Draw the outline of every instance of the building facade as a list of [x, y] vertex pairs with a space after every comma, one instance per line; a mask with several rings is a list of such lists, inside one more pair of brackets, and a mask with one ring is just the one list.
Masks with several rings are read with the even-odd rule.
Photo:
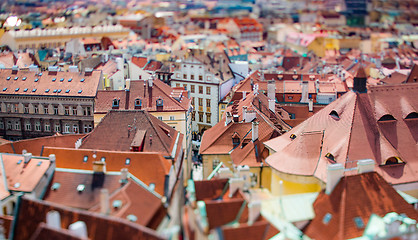
[[81, 73], [77, 72], [59, 72], [52, 68], [49, 72], [27, 71], [20, 71], [17, 69], [8, 69], [0, 71], [0, 81], [3, 88], [0, 93], [0, 134], [6, 139], [11, 140], [15, 140], [47, 136], [53, 135], [57, 133], [87, 133], [93, 130], [94, 124], [93, 120], [94, 100], [97, 92], [97, 88], [102, 74], [98, 71]]

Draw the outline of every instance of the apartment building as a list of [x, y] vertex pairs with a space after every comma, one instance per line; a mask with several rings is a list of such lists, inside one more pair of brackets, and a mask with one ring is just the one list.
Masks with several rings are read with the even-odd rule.
[[0, 70], [0, 81], [2, 88], [0, 92], [0, 134], [6, 139], [11, 140], [15, 140], [47, 136], [53, 135], [57, 133], [86, 133], [91, 132], [94, 126], [93, 112], [94, 110], [94, 101], [102, 74], [101, 71], [73, 72], [61, 72], [55, 67], [50, 67], [48, 72], [39, 72], [37, 68], [33, 67], [28, 71], [23, 71], [15, 67], [12, 69], [6, 69]]

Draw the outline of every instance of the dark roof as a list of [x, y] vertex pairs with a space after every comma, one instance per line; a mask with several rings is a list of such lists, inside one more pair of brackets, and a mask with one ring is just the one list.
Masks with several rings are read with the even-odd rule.
[[357, 71], [355, 75], [353, 76], [356, 78], [367, 78], [367, 74], [365, 72], [364, 68], [361, 66], [360, 66]]
[[[313, 206], [315, 213], [315, 217], [304, 230], [305, 234], [314, 239], [349, 239], [362, 236], [364, 230], [368, 223], [369, 219], [372, 214], [376, 214], [382, 217], [391, 212], [395, 212], [401, 214], [405, 214], [410, 218], [418, 220], [418, 212], [399, 195], [394, 188], [383, 179], [380, 175], [375, 172], [370, 172], [357, 175], [343, 177], [331, 193], [328, 196], [324, 191], [319, 194]], [[361, 219], [363, 223], [364, 227], [358, 227], [355, 218]], [[326, 214], [331, 217], [328, 223], [324, 223], [324, 218]]]
[[36, 232], [40, 223], [45, 222], [47, 213], [51, 211], [57, 211], [60, 215], [61, 223], [61, 227], [67, 229], [69, 225], [77, 221], [82, 221], [86, 224], [88, 239], [161, 239], [165, 239], [161, 236], [160, 236], [154, 231], [143, 226], [124, 220], [86, 211], [61, 206], [61, 205], [44, 201], [32, 199], [24, 196], [18, 199], [17, 208], [12, 235], [13, 239], [20, 240], [30, 239]]
[[214, 180], [209, 180], [195, 181], [194, 183], [195, 187], [195, 191], [196, 201], [215, 199], [219, 197], [222, 194], [223, 190], [227, 184], [228, 183], [228, 179], [212, 179]]
[[148, 112], [141, 110], [111, 110], [94, 129], [90, 134], [85, 137], [80, 148], [87, 149], [92, 149], [116, 151], [131, 151], [131, 145], [138, 131], [146, 130], [143, 141], [143, 152], [156, 152], [161, 153], [165, 156], [171, 156], [172, 151], [175, 146], [179, 132], [150, 114]]
[[222, 226], [223, 236], [223, 240], [233, 240], [238, 239], [243, 240], [247, 240], [260, 239], [258, 240], [270, 239], [280, 232], [269, 222], [260, 217], [261, 220], [254, 222], [251, 226], [246, 223], [242, 223], [239, 227], [231, 226]]

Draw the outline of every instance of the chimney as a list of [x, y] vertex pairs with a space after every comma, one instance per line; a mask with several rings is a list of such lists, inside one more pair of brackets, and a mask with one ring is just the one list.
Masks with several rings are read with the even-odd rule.
[[55, 154], [51, 154], [49, 155], [49, 159], [51, 162], [55, 162], [56, 160], [56, 155]]
[[87, 228], [85, 222], [81, 221], [77, 221], [77, 222], [70, 224], [68, 228], [70, 231], [72, 233], [82, 239], [87, 239], [88, 237], [87, 232]]
[[31, 64], [29, 67], [29, 71], [32, 72], [38, 72], [38, 70], [39, 70], [37, 65], [35, 65]]
[[18, 72], [19, 68], [17, 65], [13, 65], [12, 68], [12, 73], [15, 74]]
[[239, 116], [240, 115], [236, 114], [234, 115], [233, 116], [233, 121], [237, 123], [239, 122]]
[[23, 154], [24, 159], [24, 163], [26, 164], [30, 161], [32, 157], [32, 153], [27, 153]]
[[124, 62], [123, 58], [119, 57], [117, 59], [116, 57], [117, 69], [119, 70], [123, 70], [124, 68]]
[[258, 128], [259, 122], [255, 121], [253, 121], [252, 124], [252, 140], [253, 142], [257, 140], [259, 136], [258, 135]]
[[226, 116], [225, 125], [226, 127], [232, 120], [232, 116], [230, 112], [226, 112]]
[[309, 99], [308, 108], [309, 108], [309, 112], [313, 112], [313, 99]]
[[46, 218], [46, 222], [47, 226], [48, 226], [55, 229], [61, 229], [61, 222], [60, 213], [54, 210], [47, 212]]
[[76, 66], [69, 66], [68, 69], [69, 72], [74, 72], [72, 73], [77, 72], [78, 72], [78, 67]]
[[308, 103], [309, 99], [309, 85], [308, 81], [304, 80], [306, 81], [302, 81], [301, 86], [302, 84], [302, 94], [300, 102], [303, 103]]
[[276, 91], [275, 80], [270, 80], [269, 82], [268, 80], [267, 93], [267, 97], [272, 100], [275, 100], [275, 93]]
[[247, 121], [247, 106], [243, 106], [242, 109], [242, 113], [243, 119], [246, 123]]
[[232, 178], [233, 176], [233, 174], [231, 170], [227, 167], [222, 167], [218, 170], [217, 174], [219, 175], [217, 177], [220, 179], [225, 179]]
[[360, 66], [354, 78], [353, 91], [360, 93], [366, 93], [367, 91], [366, 85], [367, 83], [367, 76], [363, 67], [361, 66]]
[[269, 110], [272, 110], [270, 111], [275, 112], [275, 100], [271, 99], [268, 99]]
[[261, 202], [259, 201], [255, 201], [257, 202], [252, 202], [248, 204], [249, 215], [248, 216], [248, 225], [250, 225], [250, 226], [257, 220], [260, 215], [261, 209]]
[[127, 168], [123, 168], [121, 169], [120, 182], [123, 184], [128, 182], [128, 170]]
[[104, 188], [102, 188], [100, 192], [100, 210], [102, 214], [108, 215], [110, 213], [109, 200], [109, 194], [108, 189]]
[[96, 173], [105, 173], [106, 171], [106, 163], [102, 161], [94, 161], [93, 164], [93, 172]]
[[235, 192], [239, 189], [243, 189], [244, 183], [244, 179], [240, 178], [233, 178], [229, 179], [229, 197], [232, 197]]
[[357, 161], [358, 171], [359, 174], [369, 172], [373, 172], [374, 170], [375, 163], [374, 160], [370, 159], [366, 159], [362, 160]]
[[332, 191], [336, 185], [337, 185], [341, 178], [344, 174], [344, 167], [343, 165], [339, 163], [334, 163], [336, 164], [331, 164], [327, 165], [327, 178], [326, 189], [325, 193], [329, 195]]
[[249, 110], [247, 109], [246, 115], [245, 122], [250, 122], [254, 119], [256, 118], [256, 112], [253, 110]]
[[246, 91], [243, 91], [242, 94], [243, 95], [242, 99], [245, 100], [246, 98]]
[[153, 88], [151, 87], [153, 87], [154, 75], [150, 75], [150, 77], [148, 79], [148, 83], [149, 87]]
[[248, 165], [241, 165], [237, 167], [238, 177], [242, 179], [243, 179], [244, 183], [243, 188], [245, 190], [249, 189], [251, 185], [251, 174], [250, 169]]

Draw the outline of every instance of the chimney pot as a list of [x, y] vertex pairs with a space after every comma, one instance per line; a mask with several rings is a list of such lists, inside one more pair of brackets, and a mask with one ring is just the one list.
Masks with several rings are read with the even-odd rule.
[[257, 140], [259, 138], [258, 134], [259, 136], [258, 132], [259, 122], [255, 121], [253, 121], [252, 124], [252, 140], [253, 142]]
[[358, 172], [359, 174], [368, 172], [372, 172], [374, 171], [374, 167], [375, 163], [374, 160], [370, 159], [365, 159], [363, 160], [359, 160], [357, 163], [358, 168]]
[[332, 192], [334, 188], [338, 183], [343, 176], [344, 174], [344, 167], [343, 165], [339, 163], [334, 163], [336, 164], [331, 164], [327, 165], [327, 176], [326, 191], [325, 191], [328, 195]]
[[26, 164], [30, 161], [32, 157], [32, 153], [24, 153], [23, 155], [24, 159], [24, 163]]
[[51, 162], [55, 162], [56, 160], [56, 155], [55, 154], [51, 154], [49, 155], [49, 159]]
[[260, 215], [261, 207], [261, 202], [257, 201], [256, 202], [252, 202], [249, 204], [248, 205], [249, 212], [248, 221], [248, 225], [252, 225], [257, 219]]
[[126, 183], [128, 180], [128, 169], [126, 168], [122, 168], [121, 171], [121, 177], [120, 182], [122, 183]]

